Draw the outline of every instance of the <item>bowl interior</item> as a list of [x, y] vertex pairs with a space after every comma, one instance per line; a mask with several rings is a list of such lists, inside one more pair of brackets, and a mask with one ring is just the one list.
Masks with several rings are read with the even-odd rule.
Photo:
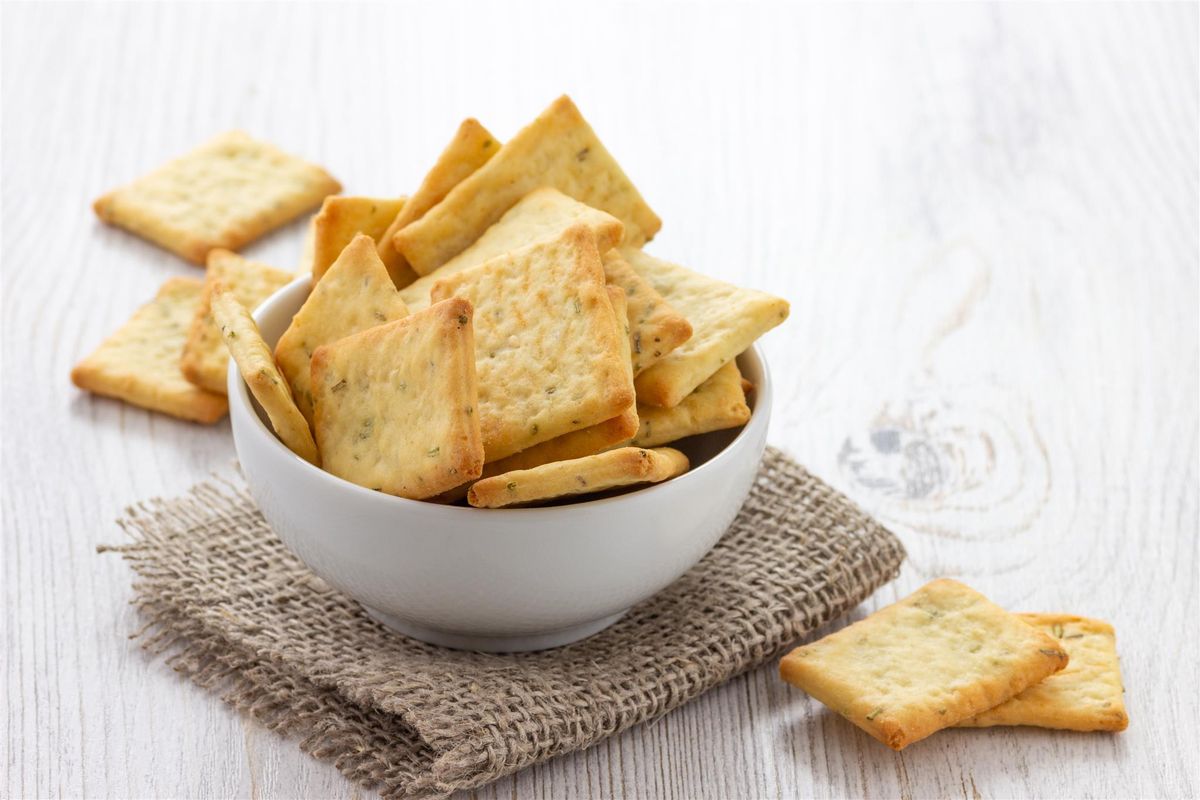
[[[302, 276], [273, 294], [256, 309], [253, 315], [268, 346], [273, 348], [308, 295], [311, 284], [310, 277]], [[710, 461], [728, 447], [745, 430], [744, 426], [689, 437], [666, 445], [678, 449], [687, 455], [691, 463], [691, 471]], [[742, 375], [754, 385], [755, 389], [747, 394], [747, 402], [752, 412], [751, 421], [760, 411], [760, 396], [768, 396], [771, 390], [769, 374], [759, 351], [753, 347], [738, 356], [737, 361]], [[287, 448], [276, 436], [265, 412], [249, 392], [235, 365], [231, 363], [229, 393], [231, 399], [248, 403], [255, 413], [260, 431], [281, 448]], [[618, 495], [648, 490], [653, 486], [641, 486], [588, 495], [586, 499], [567, 499], [544, 506], [576, 505]], [[325, 473], [333, 480], [343, 480], [331, 474]]]

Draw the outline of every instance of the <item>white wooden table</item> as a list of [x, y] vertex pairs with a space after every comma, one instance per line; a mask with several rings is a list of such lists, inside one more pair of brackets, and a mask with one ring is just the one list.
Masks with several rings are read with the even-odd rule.
[[[1199, 793], [1198, 576], [1198, 112], [1197, 6], [928, 6], [767, 8], [735, 6], [221, 6], [6, 4], [3, 8], [3, 485], [0, 797], [357, 797], [365, 793], [141, 653], [125, 636], [136, 627], [126, 565], [93, 549], [121, 538], [112, 520], [132, 500], [177, 493], [233, 458], [228, 423], [202, 428], [76, 392], [67, 371], [170, 275], [200, 275], [192, 266], [93, 219], [90, 199], [220, 130], [238, 126], [327, 165], [353, 193], [410, 192], [459, 119], [472, 114], [506, 137], [562, 91], [570, 92], [666, 223], [653, 250], [703, 270], [790, 298], [792, 318], [765, 341], [779, 387], [771, 437], [898, 532], [911, 554], [901, 577], [858, 611], [888, 603], [933, 576], [958, 576], [1012, 609], [1070, 611], [1109, 619], [1117, 626], [1132, 725], [1120, 737], [1017, 730], [946, 732], [896, 755], [778, 680], [769, 665], [655, 723], [478, 791], [480, 797], [1030, 796], [1185, 797]], [[291, 226], [248, 251], [280, 266], [296, 264], [301, 227]]]

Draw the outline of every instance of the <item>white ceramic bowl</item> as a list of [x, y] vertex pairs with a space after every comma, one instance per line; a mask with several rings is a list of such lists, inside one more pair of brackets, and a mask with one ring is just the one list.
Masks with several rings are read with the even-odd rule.
[[[263, 514], [276, 533], [317, 575], [361, 603], [374, 618], [405, 635], [442, 646], [493, 652], [537, 650], [566, 644], [600, 631], [620, 618], [629, 608], [663, 589], [700, 560], [728, 527], [748, 493], [762, 456], [771, 407], [771, 378], [757, 348], [739, 357], [740, 369], [757, 387], [751, 395], [752, 418], [744, 428], [693, 437], [679, 445], [694, 461], [690, 472], [669, 481], [616, 496], [545, 508], [487, 510], [411, 501], [359, 487], [314, 467], [292, 453], [273, 434], [232, 363], [228, 379], [231, 423], [236, 447], [248, 485]], [[273, 346], [309, 293], [309, 278], [299, 278], [270, 297], [254, 314], [265, 340]]]

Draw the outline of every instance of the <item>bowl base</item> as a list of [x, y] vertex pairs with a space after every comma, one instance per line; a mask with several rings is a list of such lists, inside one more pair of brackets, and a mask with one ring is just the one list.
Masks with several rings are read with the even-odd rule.
[[423, 642], [453, 649], [493, 653], [505, 653], [526, 652], [554, 648], [573, 643], [597, 633], [618, 621], [628, 609], [600, 619], [546, 633], [514, 636], [481, 636], [456, 633], [425, 627], [364, 605], [364, 609], [370, 617], [396, 632]]

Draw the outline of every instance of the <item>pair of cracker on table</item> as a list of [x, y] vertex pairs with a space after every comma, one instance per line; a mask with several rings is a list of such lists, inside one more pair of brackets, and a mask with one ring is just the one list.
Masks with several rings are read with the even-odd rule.
[[956, 581], [944, 579], [931, 582], [908, 597], [818, 641], [797, 648], [783, 658], [779, 670], [786, 681], [802, 689], [896, 751], [943, 728], [1024, 725], [1081, 731], [1122, 731], [1128, 724], [1112, 626], [1102, 621], [1064, 614], [1012, 614], [987, 600], [983, 595]]
[[[210, 421], [222, 415], [227, 346], [281, 439], [299, 455], [359, 485], [411, 498], [458, 499], [485, 506], [515, 505], [667, 478], [687, 469], [686, 457], [670, 448], [650, 449], [688, 436], [744, 424], [751, 415], [735, 357], [788, 315], [786, 301], [703, 276], [645, 253], [640, 248], [662, 225], [569, 99], [563, 96], [503, 145], [475, 120], [465, 121], [411, 198], [327, 197], [309, 227], [303, 266], [313, 274], [314, 290], [268, 359], [247, 312], [286, 281], [287, 275], [219, 248], [245, 243], [228, 232], [246, 230], [209, 208], [195, 214], [204, 222], [190, 230], [188, 209], [164, 185], [211, 186], [233, 218], [254, 202], [240, 196], [248, 184], [230, 176], [228, 148], [211, 144], [95, 204], [102, 217], [171, 247], [173, 224], [177, 251], [195, 259], [208, 244], [206, 283], [189, 282], [190, 299], [174, 312], [188, 329], [162, 338], [154, 356], [155, 372], [182, 394], [172, 401], [118, 387], [112, 368], [98, 380], [95, 364], [112, 350], [107, 342], [72, 373], [81, 386], [186, 418]], [[330, 188], [307, 169], [295, 169], [296, 192]], [[217, 158], [217, 177], [210, 180], [197, 165]], [[144, 219], [157, 202], [166, 217], [149, 226]], [[125, 372], [142, 379], [148, 365], [125, 363]], [[257, 155], [246, 160], [254, 165], [279, 162]], [[135, 339], [149, 330], [135, 318]]]

